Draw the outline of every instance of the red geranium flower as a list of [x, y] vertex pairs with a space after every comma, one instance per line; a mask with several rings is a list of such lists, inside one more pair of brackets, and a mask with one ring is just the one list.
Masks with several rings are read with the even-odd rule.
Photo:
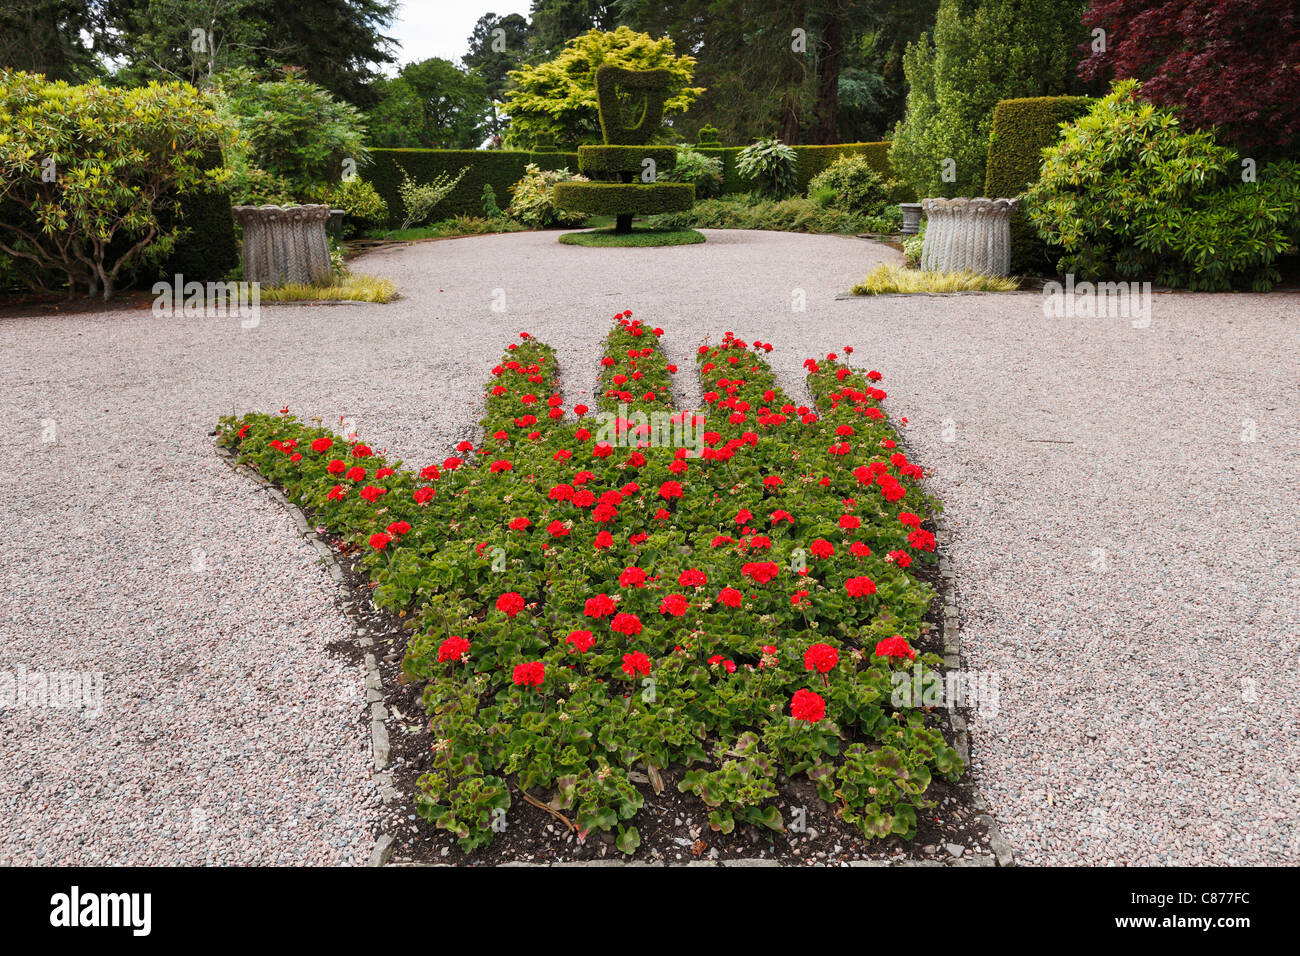
[[369, 541], [370, 546], [376, 550], [383, 550], [392, 540], [389, 535], [382, 533], [375, 533], [370, 536]]
[[722, 589], [717, 600], [723, 604], [735, 608], [740, 607], [743, 599], [742, 593], [735, 589], [729, 587]]
[[452, 660], [460, 660], [462, 656], [470, 651], [471, 643], [459, 636], [452, 636], [443, 641], [439, 648], [438, 660], [440, 663]]
[[848, 578], [845, 583], [846, 590], [851, 597], [865, 597], [876, 593], [876, 587], [874, 581], [868, 577], [862, 576]]
[[936, 546], [935, 537], [931, 532], [918, 528], [910, 533], [907, 540], [912, 547], [919, 550], [934, 551]]
[[646, 573], [642, 568], [636, 567], [627, 567], [620, 576], [619, 581], [621, 586], [627, 588], [643, 588], [646, 577]]
[[611, 628], [615, 631], [630, 636], [634, 636], [642, 632], [642, 624], [640, 620], [636, 615], [627, 613], [620, 613], [615, 616], [611, 622]]
[[325, 437], [320, 437], [313, 441], [310, 446], [313, 451], [319, 453], [329, 450], [333, 444], [332, 439]]
[[915, 659], [916, 653], [903, 637], [896, 635], [881, 641], [876, 645], [875, 652], [876, 656]]
[[810, 645], [804, 656], [805, 669], [811, 671], [815, 670], [820, 673], [826, 673], [833, 669], [838, 663], [838, 654], [834, 647], [822, 643]]
[[622, 671], [630, 678], [635, 678], [636, 674], [649, 675], [651, 668], [651, 662], [643, 652], [638, 651], [623, 655]]
[[775, 578], [779, 571], [778, 565], [774, 562], [758, 562], [754, 563], [747, 563], [742, 566], [742, 574], [760, 584], [765, 584]]
[[616, 609], [615, 603], [605, 592], [586, 600], [584, 612], [585, 616], [600, 618], [614, 613]]
[[541, 686], [545, 677], [545, 670], [544, 663], [540, 661], [535, 661], [516, 665], [513, 670], [512, 677], [513, 683], [519, 686]]
[[694, 567], [683, 572], [679, 577], [678, 581], [680, 586], [687, 587], [699, 587], [707, 584], [707, 575]]
[[508, 592], [500, 595], [496, 602], [496, 607], [512, 619], [524, 608], [525, 602], [522, 596], [516, 592]]
[[579, 653], [585, 653], [594, 645], [594, 640], [591, 632], [586, 630], [573, 630], [566, 639], [566, 644], [570, 645]]
[[828, 541], [820, 538], [813, 541], [810, 546], [810, 550], [815, 557], [819, 559], [828, 559], [834, 555], [834, 546]]
[[811, 690], [801, 689], [795, 692], [791, 701], [791, 715], [794, 719], [810, 723], [817, 723], [825, 717], [825, 701], [821, 696]]
[[660, 608], [661, 613], [680, 617], [689, 609], [689, 604], [687, 600], [683, 595], [677, 594], [669, 594], [663, 598]]

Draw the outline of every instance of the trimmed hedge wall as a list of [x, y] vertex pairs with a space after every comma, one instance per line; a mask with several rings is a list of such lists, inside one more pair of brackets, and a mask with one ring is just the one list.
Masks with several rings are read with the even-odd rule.
[[371, 183], [387, 203], [389, 210], [388, 228], [398, 228], [404, 215], [398, 189], [402, 176], [399, 165], [417, 181], [426, 182], [443, 172], [453, 176], [466, 165], [471, 167], [454, 191], [435, 209], [434, 218], [440, 219], [462, 214], [476, 216], [483, 215], [482, 196], [484, 185], [492, 185], [500, 206], [505, 209], [510, 203], [510, 188], [523, 178], [526, 166], [532, 162], [542, 169], [566, 168], [578, 172], [578, 154], [549, 151], [536, 152], [493, 150], [376, 149], [371, 150], [371, 163], [361, 171], [362, 177]]
[[[214, 190], [190, 195], [182, 198], [180, 204], [183, 213], [179, 222], [187, 230], [177, 242], [168, 258], [161, 266], [159, 272], [161, 278], [168, 279], [177, 274], [183, 275], [187, 281], [222, 281], [228, 272], [240, 263], [240, 255], [236, 240], [231, 201], [228, 193]], [[168, 229], [171, 223], [163, 223]]]
[[[1094, 100], [1087, 97], [1059, 96], [1001, 100], [995, 107], [986, 168], [985, 195], [992, 198], [1010, 198], [1021, 194], [1039, 178], [1042, 161], [1042, 150], [1056, 142], [1060, 135], [1059, 124], [1073, 121], [1091, 109]], [[1022, 208], [1013, 215], [1011, 223], [1011, 270], [1013, 274], [1033, 274], [1054, 271], [1061, 252], [1051, 250], [1029, 221]]]
[[625, 184], [620, 183], [570, 182], [557, 184], [554, 188], [554, 204], [561, 209], [597, 215], [623, 215], [644, 216], [688, 209], [694, 204], [694, 184], [685, 183]]
[[[371, 164], [362, 170], [362, 177], [371, 182], [389, 206], [388, 228], [396, 228], [402, 219], [402, 207], [397, 188], [402, 176], [397, 167], [400, 163], [415, 180], [426, 181], [443, 172], [454, 176], [462, 166], [469, 165], [471, 169], [433, 215], [439, 219], [461, 214], [482, 216], [482, 191], [485, 184], [492, 184], [502, 209], [509, 205], [509, 188], [522, 178], [526, 164], [534, 163], [543, 169], [567, 168], [575, 172], [580, 171], [577, 153], [541, 151], [394, 149], [376, 148], [371, 150]], [[824, 146], [798, 146], [797, 189], [806, 191], [809, 180], [836, 159], [845, 155], [861, 154], [867, 156], [873, 167], [887, 180], [895, 178], [888, 161], [888, 141]], [[724, 177], [723, 194], [748, 191], [747, 185], [735, 171], [736, 156], [743, 147], [697, 147], [695, 151], [722, 160]], [[643, 147], [648, 155], [654, 155], [655, 147]]]

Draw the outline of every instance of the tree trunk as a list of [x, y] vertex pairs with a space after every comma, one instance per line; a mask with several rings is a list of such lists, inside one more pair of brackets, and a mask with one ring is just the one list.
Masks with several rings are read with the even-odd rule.
[[815, 120], [809, 136], [810, 143], [828, 145], [838, 142], [838, 86], [842, 63], [843, 45], [843, 12], [838, 2], [832, 2], [829, 6], [819, 45], [819, 55], [817, 67], [817, 98], [814, 112]]

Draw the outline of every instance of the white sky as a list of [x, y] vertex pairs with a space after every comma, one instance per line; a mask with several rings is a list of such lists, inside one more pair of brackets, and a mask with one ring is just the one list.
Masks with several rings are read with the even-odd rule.
[[388, 33], [400, 46], [398, 66], [436, 56], [456, 62], [467, 50], [466, 42], [479, 18], [489, 12], [502, 16], [515, 13], [528, 17], [532, 0], [403, 0], [397, 18]]

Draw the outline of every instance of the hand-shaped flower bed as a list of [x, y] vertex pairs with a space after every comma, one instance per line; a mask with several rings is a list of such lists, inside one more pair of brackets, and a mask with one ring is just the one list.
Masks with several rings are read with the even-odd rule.
[[[933, 772], [955, 780], [963, 765], [923, 710], [890, 705], [895, 681], [911, 683], [913, 666], [938, 667], [938, 658], [913, 650], [934, 592], [914, 575], [914, 562], [933, 561], [934, 536], [920, 527], [932, 504], [917, 486], [922, 471], [900, 452], [880, 406], [879, 373], [858, 374], [832, 356], [805, 363], [817, 409], [798, 406], [781, 391], [762, 355], [772, 347], [727, 336], [697, 354], [708, 419], [675, 410], [669, 386], [671, 374], [652, 330], [623, 313], [609, 336], [600, 381], [601, 428], [582, 405], [565, 415], [553, 350], [523, 333], [492, 372], [481, 446], [462, 443], [454, 456], [416, 472], [284, 414], [222, 419], [219, 438], [339, 535], [365, 547], [377, 605], [419, 615], [403, 669], [426, 684], [434, 764], [420, 780], [419, 810], [471, 850], [492, 840], [494, 812], [510, 806], [509, 783], [569, 814], [580, 832], [617, 827], [619, 848], [631, 854], [641, 839], [631, 822], [644, 799], [627, 774], [640, 763], [657, 790], [665, 767], [684, 769], [678, 788], [705, 801], [713, 827], [728, 833], [739, 820], [780, 830], [777, 774], [806, 775], [826, 801], [869, 836], [912, 835]], [[663, 435], [636, 413], [664, 413], [675, 427], [703, 431], [701, 445], [658, 446]]]

